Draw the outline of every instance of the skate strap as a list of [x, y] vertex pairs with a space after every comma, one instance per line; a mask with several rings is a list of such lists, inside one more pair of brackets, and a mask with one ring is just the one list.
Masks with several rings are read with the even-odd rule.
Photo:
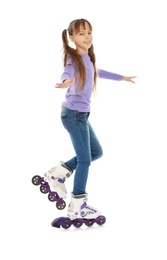
[[66, 165], [65, 166], [64, 162], [61, 162], [61, 166], [65, 168], [69, 171], [69, 174], [68, 172], [66, 176], [69, 177], [70, 177], [73, 172], [73, 170]]
[[[66, 182], [65, 181], [65, 179], [62, 179], [60, 178], [56, 180], [59, 182], [62, 183]], [[57, 179], [53, 176], [51, 176], [52, 181], [53, 180], [55, 180]]]
[[98, 211], [92, 208], [93, 207], [86, 206], [86, 208], [94, 212], [95, 213]]
[[88, 205], [86, 204], [88, 203], [84, 202], [81, 207], [82, 210], [84, 208]]

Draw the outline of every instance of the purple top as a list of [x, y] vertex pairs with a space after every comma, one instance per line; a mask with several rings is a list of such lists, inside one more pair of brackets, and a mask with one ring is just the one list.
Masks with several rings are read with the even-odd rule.
[[[84, 62], [86, 69], [86, 80], [85, 85], [83, 90], [76, 90], [75, 83], [71, 85], [68, 89], [66, 93], [66, 99], [63, 103], [62, 105], [63, 105], [69, 109], [74, 110], [76, 110], [80, 112], [90, 112], [90, 106], [92, 93], [94, 82], [94, 68], [89, 56], [85, 54], [80, 54]], [[72, 77], [76, 78], [76, 71], [73, 63], [71, 59], [69, 59], [62, 75], [61, 76], [61, 80], [62, 82], [67, 79], [71, 79]], [[106, 79], [115, 80], [119, 81], [123, 79], [123, 76], [115, 73], [110, 72], [100, 69], [98, 69], [98, 77], [101, 78]]]

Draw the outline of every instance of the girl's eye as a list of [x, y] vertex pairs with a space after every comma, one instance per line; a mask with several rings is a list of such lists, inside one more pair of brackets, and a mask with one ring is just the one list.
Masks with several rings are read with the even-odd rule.
[[[84, 33], [79, 33], [79, 35], [83, 36], [84, 35], [86, 34]], [[92, 33], [92, 31], [88, 32], [89, 35], [93, 34]]]

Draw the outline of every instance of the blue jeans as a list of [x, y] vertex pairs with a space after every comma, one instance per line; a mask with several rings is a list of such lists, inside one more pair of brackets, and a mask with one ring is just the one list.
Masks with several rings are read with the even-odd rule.
[[63, 106], [61, 113], [61, 119], [63, 124], [65, 128], [68, 132], [70, 136], [76, 155], [70, 160], [64, 163], [74, 171], [75, 170], [74, 180], [73, 193], [75, 195], [83, 194], [86, 193], [86, 185], [88, 176], [89, 168], [91, 162], [101, 157], [103, 154], [102, 148], [94, 132], [94, 131], [89, 122], [88, 119], [90, 112], [80, 112], [75, 110], [71, 110]]

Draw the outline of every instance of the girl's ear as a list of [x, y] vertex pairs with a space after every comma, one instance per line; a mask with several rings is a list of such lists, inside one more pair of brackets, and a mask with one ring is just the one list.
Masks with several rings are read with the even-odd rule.
[[70, 35], [69, 37], [72, 42], [74, 42], [74, 37]]

